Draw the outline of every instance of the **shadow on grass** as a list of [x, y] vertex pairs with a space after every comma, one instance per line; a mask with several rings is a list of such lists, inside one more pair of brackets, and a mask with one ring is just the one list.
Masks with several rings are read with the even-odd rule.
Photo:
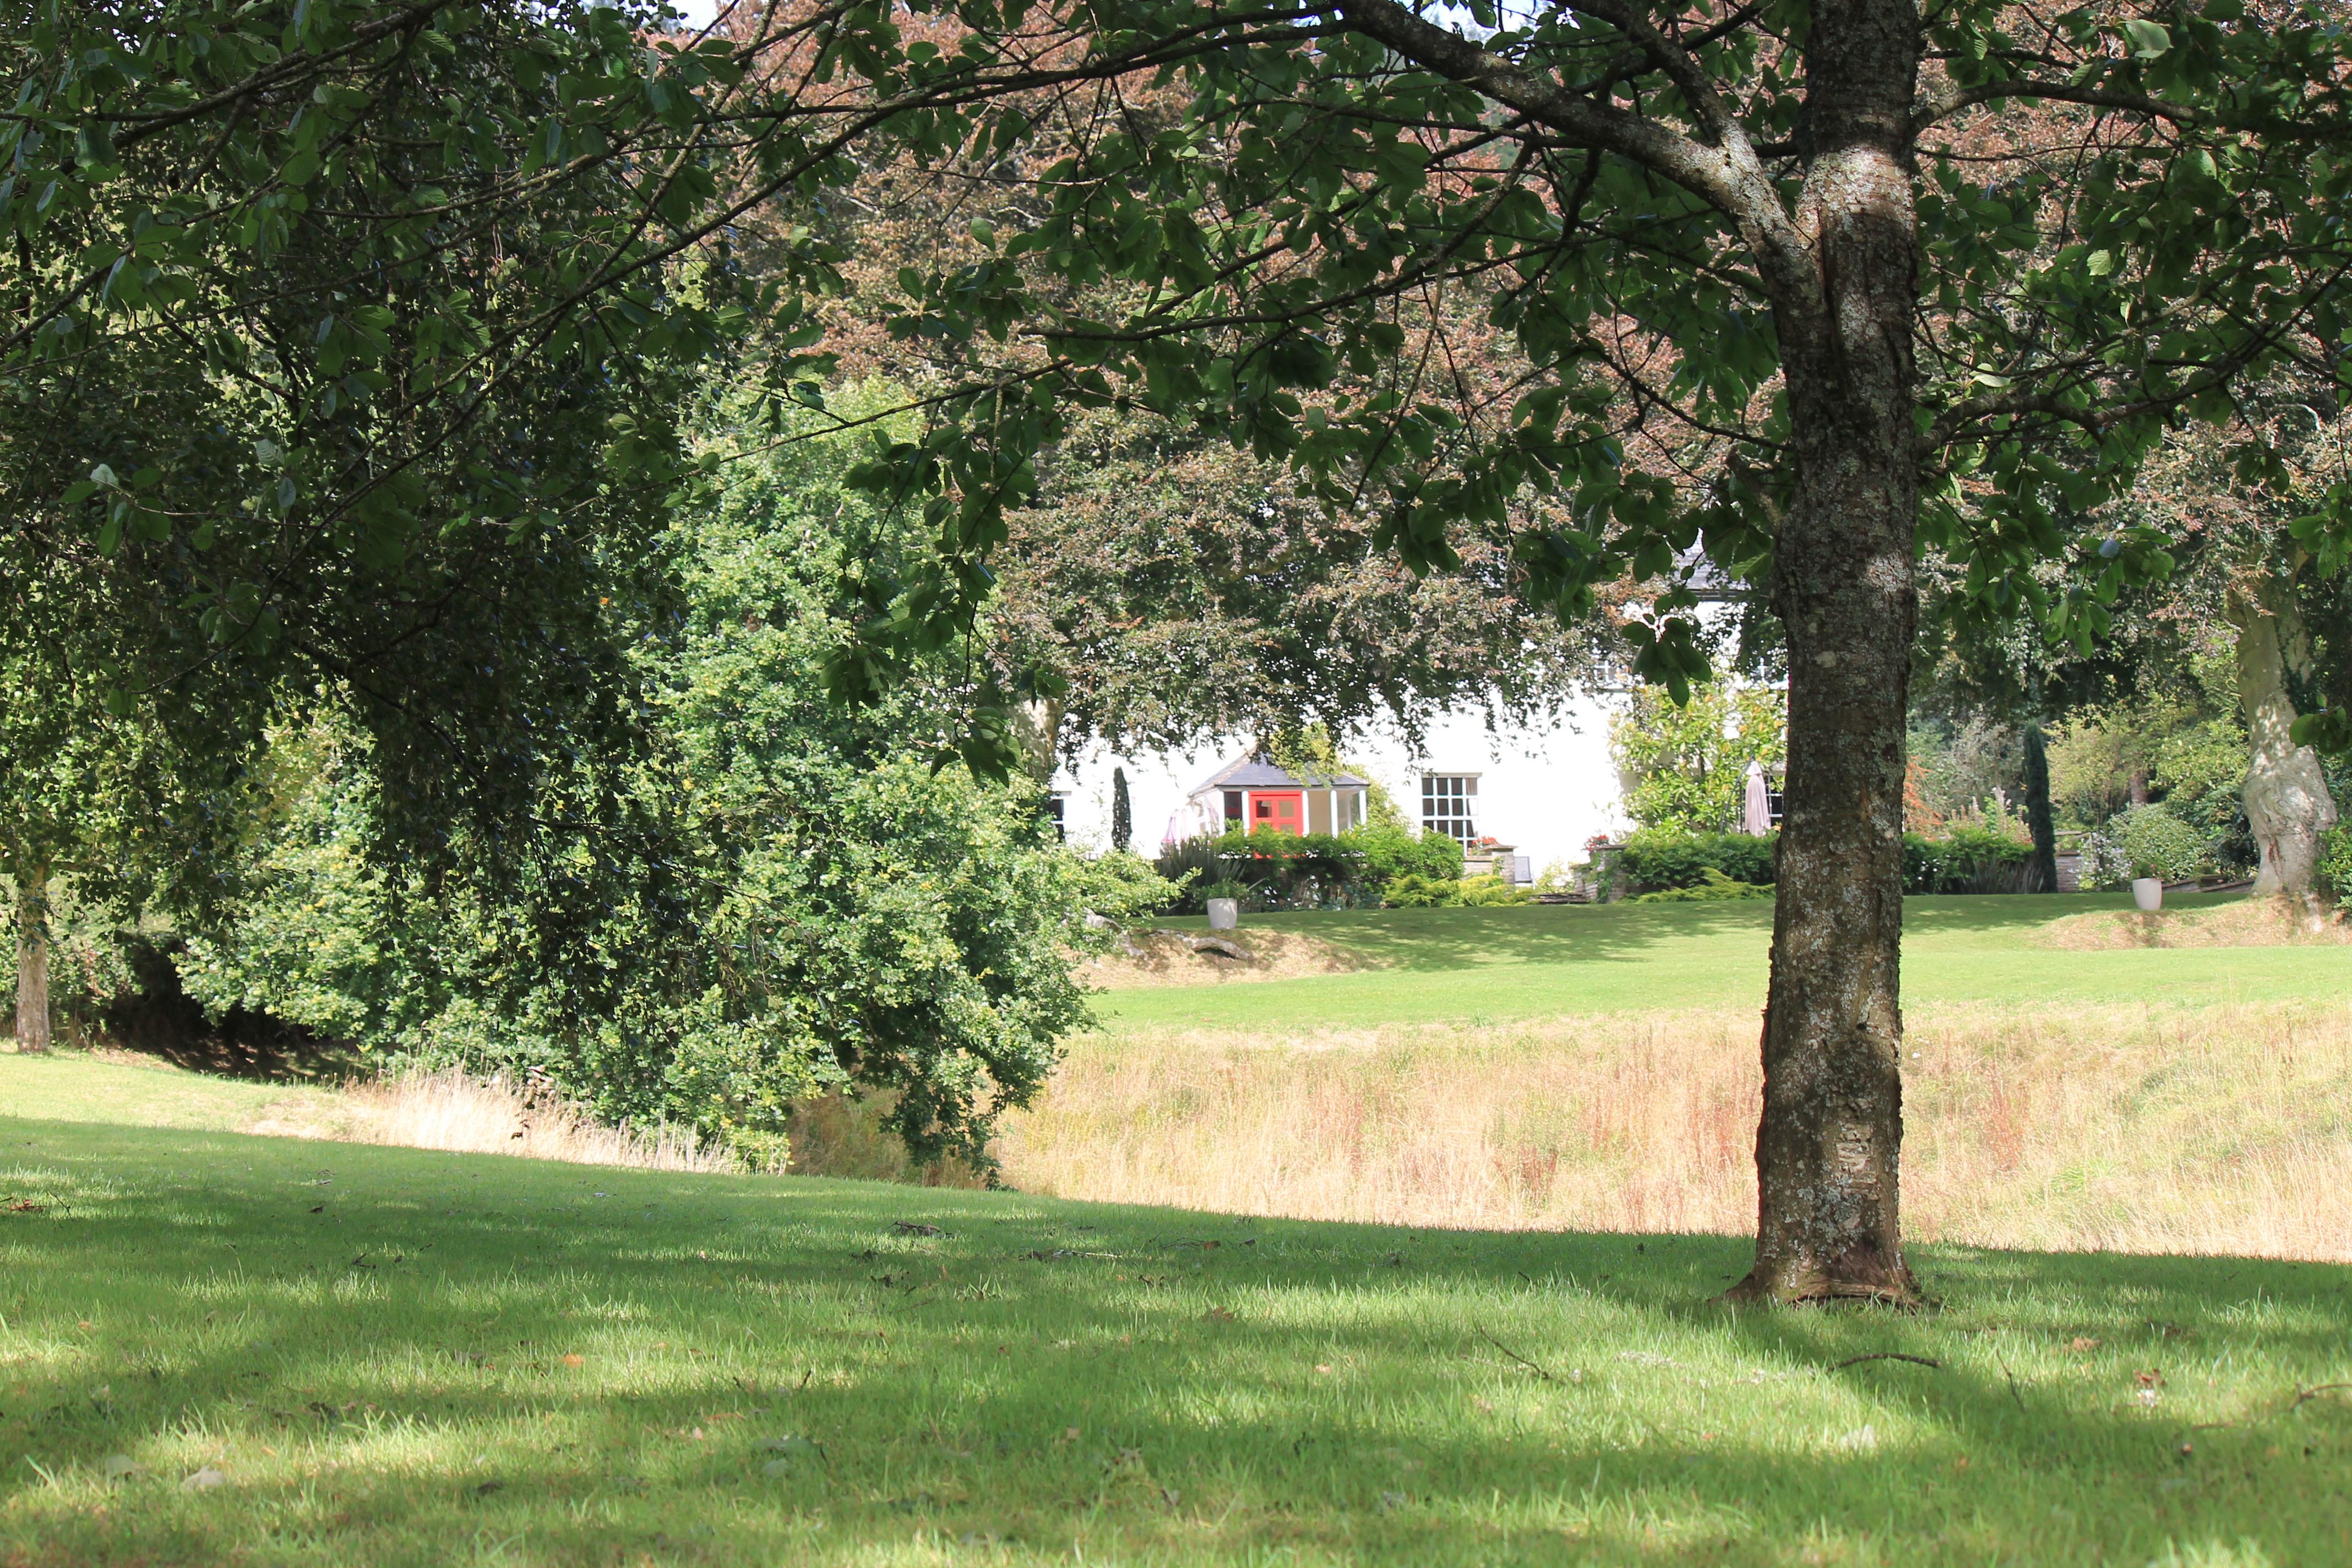
[[[2325, 1561], [2351, 1522], [2352, 1421], [2332, 1394], [2291, 1401], [2346, 1370], [2352, 1270], [2228, 1259], [2129, 1258], [1921, 1249], [1943, 1310], [1731, 1314], [1699, 1304], [1745, 1265], [1746, 1246], [1730, 1238], [1448, 1232], [1295, 1223], [824, 1181], [702, 1177], [112, 1128], [0, 1122], [0, 1205], [5, 1277], [5, 1562], [473, 1562], [636, 1563], [1020, 1561], [1769, 1563], [2150, 1561], [2168, 1546], [2253, 1542], [2272, 1564]], [[227, 1479], [216, 1491], [183, 1492], [179, 1479], [208, 1464]], [[109, 1484], [104, 1461], [120, 1453], [144, 1472]]]
[[[1664, 944], [1747, 935], [1769, 943], [1774, 908], [1769, 900], [1730, 900], [1715, 903], [1504, 906], [1477, 909], [1416, 909], [1253, 915], [1244, 924], [1314, 934], [1365, 957], [1381, 968], [1408, 971], [1446, 971], [1484, 965], [1623, 960], [1647, 956]], [[1904, 900], [1906, 935], [1920, 938], [2014, 935], [2021, 943], [2032, 931], [2064, 916], [2131, 904], [2127, 893], [1913, 897]], [[2237, 895], [2176, 895], [2181, 907], [2202, 907]], [[1198, 917], [1159, 922], [1174, 927], [1205, 926]]]

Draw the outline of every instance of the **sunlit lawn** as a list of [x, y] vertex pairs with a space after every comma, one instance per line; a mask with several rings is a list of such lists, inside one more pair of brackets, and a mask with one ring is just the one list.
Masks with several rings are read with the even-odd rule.
[[197, 1133], [20, 1121], [0, 1123], [2, 1561], [16, 1564], [1062, 1563], [2321, 1564], [2352, 1560], [2352, 1402], [2321, 1385], [2352, 1379], [2352, 1270], [2321, 1266], [1923, 1249], [1939, 1311], [1727, 1315], [1699, 1304], [1743, 1263], [1731, 1239], [1387, 1231], [798, 1179], [697, 1177]]
[[[1183, 987], [1120, 992], [1097, 1000], [1097, 1013], [1113, 1027], [1178, 1025], [1208, 1028], [1362, 1027], [1424, 1022], [1524, 1019], [1652, 1009], [1762, 1005], [1773, 905], [1755, 902], [1385, 910], [1246, 917], [1244, 923], [1311, 932], [1363, 956], [1378, 967], [1352, 973], [1212, 988]], [[1906, 900], [1904, 979], [1906, 1002], [2268, 1002], [2352, 995], [2352, 945], [2066, 951], [2036, 944], [2035, 934], [2053, 918], [2129, 906], [2128, 894], [1918, 898]], [[2221, 896], [2173, 896], [2167, 907], [2200, 907]]]

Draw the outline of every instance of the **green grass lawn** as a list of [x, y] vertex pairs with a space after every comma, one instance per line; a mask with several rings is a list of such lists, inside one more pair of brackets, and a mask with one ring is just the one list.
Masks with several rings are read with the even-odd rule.
[[[1244, 924], [1314, 932], [1379, 966], [1355, 973], [1212, 987], [1171, 987], [1118, 992], [1096, 999], [1097, 1012], [1109, 1027], [1370, 1028], [1384, 1024], [1512, 1020], [1638, 1010], [1763, 1005], [1772, 910], [1769, 900], [1710, 903], [1383, 910], [1245, 917]], [[1906, 1002], [2252, 1002], [2352, 996], [2352, 945], [2135, 949], [2071, 952], [2034, 944], [2034, 934], [2054, 918], [2130, 905], [2127, 894], [1906, 899], [1903, 985]], [[2196, 908], [2228, 895], [2173, 896], [2167, 907]]]
[[808, 1179], [693, 1176], [19, 1119], [0, 1123], [0, 1562], [12, 1564], [1209, 1563], [2326, 1564], [2352, 1561], [2352, 1401], [2316, 1385], [2352, 1380], [2352, 1269], [2255, 1262], [1919, 1250], [1939, 1311], [1727, 1314], [1698, 1304], [1744, 1264], [1742, 1244], [1713, 1238], [1424, 1232], [1264, 1221]]
[[240, 1080], [133, 1061], [102, 1061], [78, 1052], [59, 1051], [41, 1056], [0, 1055], [0, 1111], [16, 1118], [205, 1130], [231, 1130], [271, 1111], [323, 1105], [331, 1100], [331, 1090], [304, 1085]]

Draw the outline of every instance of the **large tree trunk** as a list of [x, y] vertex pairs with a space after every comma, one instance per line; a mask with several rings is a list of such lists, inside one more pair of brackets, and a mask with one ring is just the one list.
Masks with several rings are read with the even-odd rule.
[[35, 868], [19, 874], [15, 917], [17, 951], [17, 971], [15, 1016], [15, 1041], [19, 1053], [47, 1052], [51, 1044], [49, 990], [48, 875], [47, 868]]
[[1806, 62], [1810, 163], [1800, 221], [1813, 241], [1819, 306], [1779, 316], [1798, 481], [1777, 549], [1773, 601], [1787, 627], [1790, 674], [1789, 755], [1769, 1004], [1763, 1030], [1764, 1105], [1757, 1142], [1759, 1211], [1756, 1265], [1728, 1299], [1781, 1302], [1835, 1298], [1916, 1299], [1899, 1231], [1901, 843], [1908, 669], [1916, 612], [1913, 564], [1917, 501], [1913, 348], [1916, 244], [1908, 121], [1921, 43], [1912, 8], [1869, 0], [1830, 0], [1815, 8]]
[[2336, 823], [2336, 814], [2319, 761], [2310, 747], [2295, 745], [2290, 733], [2296, 713], [2285, 684], [2288, 668], [2308, 660], [2303, 629], [2289, 589], [2266, 573], [2256, 586], [2231, 590], [2226, 609], [2239, 634], [2236, 654], [2237, 680], [2249, 733], [2249, 767], [2241, 796], [2261, 856], [2254, 893], [2309, 895], [2322, 832]]

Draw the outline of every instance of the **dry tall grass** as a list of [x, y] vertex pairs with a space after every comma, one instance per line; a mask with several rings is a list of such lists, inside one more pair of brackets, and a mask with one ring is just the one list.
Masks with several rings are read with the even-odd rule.
[[[1751, 1146], [1759, 1098], [1758, 1020], [1751, 1012], [1605, 1017], [1523, 1027], [1402, 1029], [1301, 1039], [1192, 1033], [1096, 1037], [1079, 1042], [1035, 1110], [1010, 1120], [1001, 1148], [1007, 1181], [1024, 1189], [1078, 1198], [1432, 1226], [1749, 1232], [1755, 1216]], [[2171, 1010], [2146, 1005], [2040, 1012], [1928, 1007], [1909, 1017], [1905, 1208], [1914, 1237], [2003, 1247], [2239, 1254], [2352, 1261], [2352, 1011], [2287, 1005]]]
[[702, 1146], [689, 1130], [659, 1127], [647, 1131], [607, 1126], [545, 1086], [522, 1083], [503, 1075], [478, 1078], [456, 1068], [395, 1075], [353, 1085], [337, 1093], [275, 1108], [240, 1130], [248, 1132], [480, 1153], [505, 1153], [531, 1158], [677, 1171], [717, 1172], [740, 1168], [728, 1155]]

